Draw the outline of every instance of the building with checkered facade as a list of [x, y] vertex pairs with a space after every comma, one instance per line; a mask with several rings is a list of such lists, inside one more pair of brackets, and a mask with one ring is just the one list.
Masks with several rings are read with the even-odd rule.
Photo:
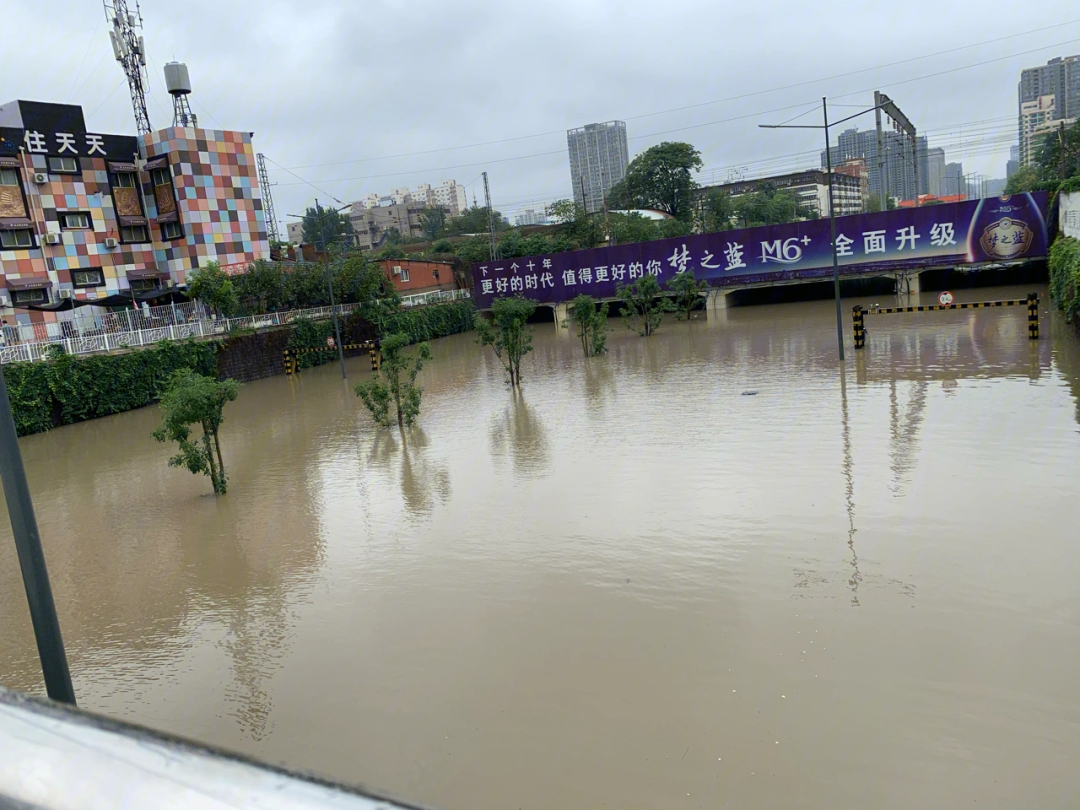
[[189, 272], [213, 260], [232, 272], [242, 272], [253, 260], [269, 256], [269, 244], [250, 133], [189, 128], [167, 128], [141, 137], [88, 133], [79, 106], [17, 101], [0, 105], [0, 315], [9, 326], [65, 317], [62, 313], [22, 308], [62, 302], [64, 298], [92, 300], [134, 292], [143, 301], [156, 290], [185, 285]]

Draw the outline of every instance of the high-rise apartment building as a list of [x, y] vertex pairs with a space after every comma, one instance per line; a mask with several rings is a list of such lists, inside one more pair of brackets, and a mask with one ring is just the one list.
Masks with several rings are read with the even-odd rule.
[[1054, 96], [1056, 100], [1055, 118], [1073, 118], [1080, 117], [1080, 54], [1066, 57], [1058, 57], [1051, 60], [1045, 65], [1022, 70], [1018, 88], [1018, 105], [1037, 101], [1042, 96]]
[[625, 176], [629, 161], [625, 122], [612, 121], [604, 123], [596, 123], [568, 131], [567, 136], [572, 185], [575, 202], [591, 213], [602, 210], [609, 190]]
[[1031, 165], [1036, 155], [1036, 150], [1045, 134], [1054, 128], [1054, 122], [1061, 117], [1057, 115], [1056, 95], [1048, 94], [1020, 104], [1019, 123], [1019, 160], [1021, 166]]
[[514, 223], [516, 227], [539, 225], [546, 225], [549, 221], [548, 216], [544, 209], [538, 211], [529, 207], [514, 217]]
[[939, 146], [927, 150], [927, 181], [925, 186], [920, 187], [920, 193], [938, 196], [945, 196], [947, 192], [945, 188], [945, 150]]
[[1073, 121], [1080, 117], [1080, 55], [1052, 58], [1046, 65], [1022, 70], [1018, 88], [1019, 166], [1029, 165], [1034, 159], [1037, 145], [1047, 133], [1053, 130], [1052, 121]]
[[[830, 148], [833, 165], [839, 165], [848, 160], [859, 158], [866, 160], [869, 176], [869, 193], [881, 200], [887, 195], [897, 200], [913, 200], [916, 193], [916, 177], [918, 181], [918, 194], [926, 193], [929, 181], [928, 158], [928, 145], [925, 136], [919, 136], [916, 140], [915, 156], [912, 152], [912, 142], [906, 135], [892, 131], [885, 131], [882, 135], [884, 150], [884, 170], [878, 159], [877, 131], [873, 130], [861, 131], [853, 128], [845, 131], [838, 136], [836, 146]], [[826, 153], [821, 151], [821, 167], [826, 167]]]
[[398, 188], [387, 194], [370, 193], [362, 200], [355, 204], [367, 209], [395, 205], [414, 205], [444, 208], [450, 218], [460, 215], [468, 206], [465, 187], [454, 180], [443, 180], [440, 185], [434, 187], [429, 184], [421, 184], [414, 191], [407, 188]]
[[1019, 144], [1014, 144], [1010, 146], [1010, 156], [1007, 162], [1006, 169], [1006, 179], [1010, 178], [1020, 169], [1019, 154]]
[[945, 167], [943, 196], [958, 195], [967, 195], [967, 184], [963, 169], [963, 166], [961, 162], [947, 163]]

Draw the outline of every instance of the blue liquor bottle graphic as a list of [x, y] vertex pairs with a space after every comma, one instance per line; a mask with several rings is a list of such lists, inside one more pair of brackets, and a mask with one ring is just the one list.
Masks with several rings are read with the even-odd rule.
[[1044, 194], [1021, 193], [983, 199], [979, 201], [968, 227], [967, 252], [967, 262], [1007, 261], [1046, 254], [1046, 226], [1043, 211], [1045, 203]]

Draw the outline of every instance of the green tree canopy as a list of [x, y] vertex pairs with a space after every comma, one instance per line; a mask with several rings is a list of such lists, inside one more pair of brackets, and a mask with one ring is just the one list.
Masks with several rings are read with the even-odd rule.
[[791, 190], [766, 187], [760, 191], [742, 195], [733, 199], [735, 220], [743, 227], [754, 227], [781, 224], [808, 219], [817, 219], [817, 212], [803, 205]]
[[608, 196], [608, 209], [653, 209], [663, 211], [679, 219], [688, 219], [692, 216], [694, 205], [694, 193], [697, 185], [692, 173], [701, 169], [703, 164], [700, 154], [691, 144], [678, 142], [664, 142], [646, 150], [631, 161], [625, 177], [610, 189]]
[[408, 354], [409, 336], [403, 333], [396, 333], [383, 338], [380, 345], [381, 359], [379, 370], [370, 380], [355, 386], [355, 392], [362, 400], [377, 424], [383, 427], [389, 427], [394, 416], [401, 430], [413, 424], [420, 411], [423, 390], [414, 382], [425, 361], [432, 357], [428, 343], [421, 343], [415, 356]]
[[518, 295], [496, 299], [492, 302], [491, 319], [485, 318], [484, 313], [476, 312], [474, 325], [477, 333], [477, 342], [482, 346], [490, 345], [507, 372], [508, 381], [512, 388], [520, 388], [521, 375], [520, 368], [522, 358], [532, 350], [532, 331], [527, 325], [528, 319], [536, 311], [536, 302]]
[[703, 279], [697, 281], [692, 270], [688, 269], [683, 272], [677, 274], [667, 282], [667, 288], [673, 295], [673, 303], [679, 314], [679, 318], [689, 320], [691, 311], [702, 302], [709, 289], [709, 284]]
[[187, 278], [189, 296], [198, 300], [222, 316], [229, 317], [235, 312], [239, 304], [239, 297], [232, 281], [216, 261], [211, 261], [194, 271]]
[[[168, 460], [169, 466], [185, 467], [195, 474], [202, 473], [210, 476], [215, 494], [226, 494], [227, 477], [219, 440], [219, 429], [224, 419], [223, 412], [224, 405], [238, 397], [239, 385], [235, 380], [218, 381], [187, 369], [173, 372], [166, 385], [159, 402], [163, 424], [151, 434], [160, 442], [173, 441], [178, 444], [178, 453]], [[195, 425], [201, 426], [202, 437], [193, 437], [191, 428]]]
[[717, 189], [714, 189], [707, 193], [702, 201], [700, 216], [701, 220], [700, 226], [702, 231], [706, 233], [728, 230], [734, 227], [733, 220], [736, 213], [734, 201], [728, 193]]
[[1080, 178], [1080, 120], [1069, 126], [1061, 126], [1041, 137], [1035, 146], [1033, 160], [1029, 165], [1021, 167], [1008, 181], [1005, 190], [1007, 194], [1043, 190], [1053, 192], [1067, 182], [1071, 188], [1074, 183], [1069, 183], [1074, 178]]
[[664, 312], [672, 311], [672, 305], [663, 295], [661, 288], [655, 276], [647, 274], [634, 282], [618, 285], [615, 292], [623, 306], [622, 315], [625, 325], [642, 336], [647, 337], [654, 333], [661, 323]]
[[447, 219], [447, 210], [441, 207], [427, 207], [421, 213], [419, 217], [420, 226], [425, 238], [429, 241], [434, 241], [441, 235], [446, 225]]
[[574, 298], [568, 305], [568, 319], [564, 324], [564, 328], [570, 328], [571, 324], [576, 325], [584, 353], [586, 357], [598, 355], [606, 351], [607, 322], [609, 305], [605, 303], [597, 307], [596, 303], [593, 298], [585, 293]]
[[315, 207], [307, 207], [303, 219], [302, 240], [304, 244], [312, 245], [319, 250], [326, 250], [333, 244], [340, 244], [351, 243], [355, 237], [351, 222], [346, 214], [320, 205]]
[[[488, 207], [471, 206], [456, 217], [447, 222], [444, 231], [447, 235], [476, 234], [486, 234], [489, 228], [488, 213]], [[494, 213], [496, 232], [510, 227], [502, 215], [497, 209]]]

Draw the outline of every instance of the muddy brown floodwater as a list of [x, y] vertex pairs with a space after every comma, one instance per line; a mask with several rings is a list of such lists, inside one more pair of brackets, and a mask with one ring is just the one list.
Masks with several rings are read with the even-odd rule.
[[[151, 439], [156, 407], [69, 427], [21, 440], [80, 706], [444, 808], [956, 808], [1073, 807], [1080, 792], [1080, 431], [1080, 344], [1043, 302], [1043, 340], [1028, 344], [1025, 308], [868, 317], [868, 347], [837, 368], [832, 304], [828, 301], [730, 309], [714, 322], [668, 323], [646, 341], [612, 323], [609, 355], [584, 361], [577, 340], [540, 323], [520, 396], [510, 394], [495, 360], [464, 334], [433, 342], [420, 427], [407, 436], [377, 431], [333, 365], [245, 385], [222, 430], [230, 493], [215, 499], [206, 480], [165, 466], [169, 450]], [[41, 694], [41, 678], [6, 513], [0, 522], [0, 684]], [[958, 293], [959, 301], [1023, 297], [1027, 287]], [[363, 357], [348, 362], [351, 384], [368, 376]]]

